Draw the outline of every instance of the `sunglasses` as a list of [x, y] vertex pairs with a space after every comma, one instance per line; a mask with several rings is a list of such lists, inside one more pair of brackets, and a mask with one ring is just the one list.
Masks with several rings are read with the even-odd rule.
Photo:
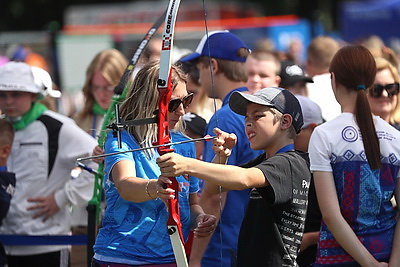
[[168, 111], [172, 113], [173, 112], [182, 104], [183, 104], [183, 107], [186, 108], [190, 105], [193, 99], [193, 93], [191, 93], [187, 95], [182, 99], [176, 99], [170, 100], [168, 107]]
[[393, 83], [384, 85], [377, 84], [373, 85], [373, 87], [369, 89], [369, 94], [371, 97], [378, 98], [382, 96], [382, 93], [384, 89], [385, 89], [388, 95], [388, 97], [393, 97], [393, 96], [398, 94], [399, 92], [399, 83]]

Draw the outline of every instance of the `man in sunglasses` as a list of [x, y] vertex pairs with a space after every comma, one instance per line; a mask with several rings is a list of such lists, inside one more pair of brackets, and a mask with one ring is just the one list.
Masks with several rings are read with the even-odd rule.
[[377, 72], [375, 79], [374, 85], [368, 89], [368, 101], [371, 108], [372, 113], [379, 116], [400, 131], [400, 117], [399, 88], [399, 75], [397, 69], [392, 65], [385, 59], [381, 58], [376, 58]]
[[[199, 80], [209, 97], [217, 98], [223, 101], [222, 107], [212, 116], [206, 130], [206, 134], [215, 135], [212, 131], [215, 127], [230, 133], [235, 133], [238, 137], [238, 141], [229, 159], [228, 164], [233, 165], [240, 165], [258, 156], [262, 152], [252, 150], [246, 137], [244, 129], [244, 117], [233, 112], [228, 105], [229, 97], [236, 91], [242, 92], [248, 90], [246, 86], [247, 76], [245, 61], [250, 52], [249, 48], [235, 35], [227, 31], [215, 31], [202, 38], [195, 52], [181, 59], [182, 62], [191, 61], [195, 62], [199, 72]], [[205, 182], [200, 200], [201, 205], [206, 213], [215, 215], [218, 219], [222, 210], [221, 221], [211, 238], [194, 239], [190, 262], [195, 265], [210, 266], [234, 266], [236, 261], [236, 253], [238, 241], [238, 236], [245, 209], [249, 200], [249, 190], [222, 192], [222, 202], [214, 190], [209, 190], [213, 185]], [[203, 160], [210, 163], [214, 157], [211, 142], [205, 142], [203, 153]], [[220, 210], [220, 201], [223, 206]]]

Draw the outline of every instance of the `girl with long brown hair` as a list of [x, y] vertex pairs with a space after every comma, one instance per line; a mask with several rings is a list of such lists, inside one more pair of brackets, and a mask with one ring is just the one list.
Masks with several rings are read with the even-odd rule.
[[309, 148], [311, 167], [313, 173], [318, 200], [323, 217], [320, 230], [317, 258], [314, 266], [386, 266], [391, 265], [398, 266], [400, 259], [400, 230], [396, 221], [397, 213], [390, 201], [393, 195], [400, 200], [399, 172], [400, 147], [399, 143], [400, 133], [381, 118], [372, 115], [369, 105], [366, 92], [373, 85], [376, 72], [376, 66], [374, 58], [367, 49], [361, 46], [345, 46], [336, 53], [330, 65], [331, 81], [334, 94], [342, 109], [342, 114], [336, 118], [317, 127], [312, 134]]

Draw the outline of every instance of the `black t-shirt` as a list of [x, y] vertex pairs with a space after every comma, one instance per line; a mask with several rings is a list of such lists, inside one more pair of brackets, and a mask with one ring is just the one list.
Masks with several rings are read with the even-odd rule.
[[299, 250], [303, 232], [306, 215], [308, 190], [311, 176], [309, 168], [309, 161], [308, 154], [300, 151], [291, 151], [277, 154], [268, 159], [265, 159], [265, 154], [261, 155], [248, 163], [242, 166], [246, 168], [255, 167], [261, 169], [270, 185], [262, 188], [253, 189], [242, 225], [239, 238], [237, 266], [297, 266], [295, 260]]
[[[319, 232], [322, 218], [322, 215], [320, 211], [316, 194], [313, 176], [311, 176], [311, 180], [308, 195], [308, 203], [306, 219], [304, 233], [313, 232]], [[300, 267], [308, 267], [315, 262], [317, 251], [317, 244], [313, 244], [308, 247], [304, 250], [299, 253], [296, 261]]]
[[320, 211], [316, 194], [315, 187], [313, 179], [313, 177], [311, 177], [311, 179], [308, 197], [308, 203], [306, 220], [305, 229], [304, 233], [311, 232], [315, 232], [320, 230], [320, 226], [322, 218], [322, 215]]

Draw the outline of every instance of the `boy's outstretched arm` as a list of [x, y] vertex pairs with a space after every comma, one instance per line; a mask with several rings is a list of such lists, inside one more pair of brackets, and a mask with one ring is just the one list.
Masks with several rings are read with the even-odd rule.
[[[157, 158], [157, 163], [161, 170], [161, 175], [165, 177], [173, 177], [185, 174], [191, 175], [223, 187], [229, 190], [241, 190], [249, 188], [268, 186], [268, 183], [262, 171], [257, 168], [243, 168], [235, 166], [210, 163], [191, 158], [184, 157], [175, 153], [168, 153]], [[218, 160], [222, 160], [226, 161], [227, 157], [230, 152], [230, 148], [235, 141], [234, 135], [230, 135], [221, 131], [217, 131], [218, 138], [214, 140], [215, 144], [213, 149], [216, 149]]]

